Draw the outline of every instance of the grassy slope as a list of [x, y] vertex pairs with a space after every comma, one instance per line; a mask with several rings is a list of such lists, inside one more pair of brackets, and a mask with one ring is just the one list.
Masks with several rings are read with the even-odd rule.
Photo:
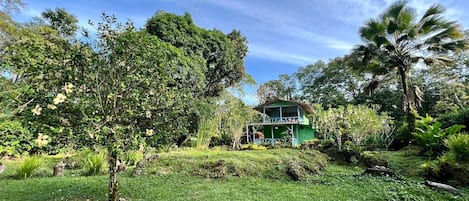
[[[319, 175], [311, 176], [305, 181], [297, 182], [283, 179], [277, 180], [265, 178], [261, 175], [245, 177], [229, 177], [225, 179], [213, 179], [193, 176], [189, 173], [198, 165], [193, 161], [209, 161], [222, 159], [228, 162], [239, 163], [244, 160], [248, 164], [258, 165], [257, 161], [279, 160], [290, 155], [297, 155], [297, 150], [274, 150], [270, 151], [222, 152], [176, 152], [163, 155], [162, 161], [154, 167], [149, 169], [149, 175], [132, 178], [124, 174], [120, 175], [121, 194], [129, 200], [407, 200], [469, 200], [468, 198], [454, 197], [446, 193], [435, 192], [416, 182], [400, 182], [389, 178], [357, 177], [353, 176], [362, 172], [362, 168], [334, 165], [330, 165], [326, 171], [322, 171]], [[106, 200], [107, 177], [103, 176], [90, 177], [72, 176], [76, 172], [68, 172], [66, 176], [61, 178], [45, 177], [37, 177], [24, 180], [17, 180], [7, 177], [15, 171], [7, 170], [0, 179], [0, 200], [87, 200]], [[152, 175], [163, 169], [167, 170], [165, 174]], [[8, 167], [15, 166], [16, 162], [7, 161]], [[469, 196], [469, 189], [465, 188], [465, 193]], [[183, 173], [171, 173], [177, 170]], [[54, 163], [48, 163], [51, 168]], [[43, 171], [42, 176], [47, 173]]]

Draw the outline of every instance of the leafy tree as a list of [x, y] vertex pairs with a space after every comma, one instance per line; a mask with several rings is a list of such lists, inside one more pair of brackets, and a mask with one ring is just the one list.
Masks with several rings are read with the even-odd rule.
[[146, 22], [146, 31], [151, 34], [156, 36], [162, 40], [169, 43], [178, 48], [183, 49], [187, 56], [193, 57], [197, 56], [205, 59], [205, 75], [206, 79], [203, 93], [198, 95], [202, 97], [214, 97], [218, 96], [227, 88], [241, 81], [245, 75], [244, 60], [243, 60], [247, 53], [247, 40], [239, 31], [235, 30], [228, 34], [225, 34], [218, 30], [208, 30], [197, 27], [194, 23], [191, 16], [187, 12], [184, 16], [180, 16], [173, 14], [160, 11]]
[[235, 150], [240, 149], [241, 142], [240, 141], [243, 134], [243, 129], [246, 124], [252, 121], [257, 117], [255, 112], [252, 108], [247, 106], [238, 98], [234, 96], [229, 93], [223, 95], [222, 103], [220, 101], [221, 117], [221, 122], [220, 128], [221, 136], [227, 138], [231, 141], [232, 147]]
[[410, 111], [420, 105], [422, 96], [421, 92], [418, 87], [409, 83], [408, 74], [410, 69], [417, 63], [421, 61], [428, 65], [440, 64], [446, 66], [452, 61], [444, 54], [465, 48], [466, 42], [456, 22], [446, 20], [443, 18], [444, 8], [439, 5], [433, 5], [418, 19], [413, 10], [406, 6], [406, 1], [398, 1], [390, 6], [379, 18], [368, 20], [363, 27], [360, 28], [360, 35], [366, 43], [356, 48], [352, 54], [364, 65], [359, 69], [371, 72], [375, 75], [389, 75], [397, 72], [399, 76], [402, 92], [402, 107], [406, 114], [411, 132], [414, 127], [414, 118]]
[[279, 80], [280, 82], [283, 87], [283, 91], [281, 91], [281, 93], [280, 97], [283, 97], [283, 99], [290, 100], [295, 99], [296, 97], [296, 93], [297, 89], [296, 84], [296, 80], [294, 76], [291, 76], [287, 74], [282, 74], [280, 75], [279, 76]]
[[[165, 143], [186, 132], [189, 122], [184, 114], [191, 106], [193, 95], [191, 89], [185, 87], [189, 83], [193, 84], [192, 89], [198, 90], [202, 87], [203, 77], [198, 67], [204, 63], [200, 60], [186, 57], [182, 51], [167, 43], [162, 42], [156, 37], [144, 32], [136, 31], [130, 22], [123, 25], [117, 22], [115, 18], [111, 16], [103, 15], [104, 22], [99, 23], [98, 30], [97, 52], [92, 58], [92, 65], [85, 68], [87, 82], [81, 86], [84, 92], [83, 94], [77, 94], [80, 103], [85, 109], [85, 121], [91, 130], [91, 134], [102, 136], [105, 140], [109, 156], [109, 200], [117, 200], [118, 193], [117, 178], [117, 161], [121, 151], [130, 149], [137, 145], [141, 144], [142, 140], [147, 139], [159, 144]], [[191, 80], [191, 75], [198, 75], [199, 80]]]
[[308, 102], [319, 103], [325, 107], [336, 107], [343, 105], [352, 100], [359, 94], [360, 86], [359, 82], [362, 78], [357, 77], [355, 73], [351, 69], [347, 67], [343, 58], [337, 58], [327, 63], [319, 61], [314, 64], [299, 68], [295, 75], [297, 77], [300, 87], [302, 99], [306, 100]]
[[[35, 134], [38, 146], [46, 146], [55, 143], [51, 148], [55, 148], [61, 144], [75, 144], [66, 137], [72, 137], [87, 141], [83, 146], [92, 146], [96, 144], [106, 145], [109, 156], [110, 187], [109, 200], [117, 200], [117, 162], [120, 152], [147, 144], [151, 146], [156, 146], [174, 142], [177, 137], [188, 132], [195, 95], [203, 90], [204, 76], [202, 69], [204, 61], [198, 58], [189, 58], [179, 49], [145, 32], [136, 31], [131, 23], [123, 25], [117, 22], [115, 17], [104, 15], [104, 22], [98, 24], [98, 40], [90, 44], [69, 40], [50, 27], [41, 25], [20, 27], [7, 45], [1, 57], [2, 69], [9, 69], [18, 76], [17, 84], [24, 84], [29, 90], [19, 93], [18, 102], [27, 103], [24, 110], [17, 117], [22, 121], [29, 122], [30, 132]], [[12, 29], [2, 29], [8, 31]]]
[[265, 103], [265, 102], [279, 98], [285, 98], [283, 97], [284, 91], [284, 84], [283, 86], [280, 80], [272, 80], [263, 84], [258, 88], [257, 92], [257, 96], [260, 102], [261, 103]]
[[345, 106], [340, 106], [336, 108], [330, 108], [326, 110], [319, 106], [315, 106], [315, 114], [312, 115], [314, 126], [318, 132], [322, 134], [324, 139], [334, 139], [337, 143], [340, 150], [344, 139], [350, 139], [354, 144], [361, 145], [368, 141], [374, 141], [371, 143], [383, 143], [383, 146], [387, 147], [389, 143], [381, 139], [384, 133], [389, 138], [389, 133], [392, 129], [389, 128], [393, 127], [393, 122], [387, 114], [378, 114], [376, 108], [368, 108], [367, 106], [359, 105], [349, 105]]
[[26, 7], [26, 4], [21, 0], [0, 0], [0, 4], [1, 12], [9, 13], [12, 12], [18, 12], [22, 10], [22, 9]]
[[41, 13], [42, 18], [46, 20], [50, 26], [64, 36], [69, 37], [74, 35], [78, 29], [78, 19], [73, 15], [68, 13], [65, 9], [61, 8], [55, 8], [55, 10], [47, 9]]

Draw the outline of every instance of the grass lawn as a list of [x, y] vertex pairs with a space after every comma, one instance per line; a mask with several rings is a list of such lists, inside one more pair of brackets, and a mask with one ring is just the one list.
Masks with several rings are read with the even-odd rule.
[[[303, 181], [295, 181], [279, 176], [279, 179], [265, 178], [264, 174], [249, 176], [230, 176], [226, 178], [214, 179], [189, 174], [191, 169], [198, 166], [194, 161], [206, 161], [222, 159], [228, 162], [239, 163], [243, 160], [248, 164], [262, 168], [257, 161], [277, 161], [287, 157], [292, 154], [296, 155], [300, 154], [298, 150], [269, 150], [267, 151], [254, 151], [232, 152], [225, 151], [215, 152], [198, 152], [192, 151], [174, 152], [163, 154], [161, 161], [153, 164], [148, 169], [147, 173], [138, 177], [130, 177], [128, 173], [122, 173], [119, 178], [122, 196], [129, 200], [269, 200], [411, 200], [469, 200], [469, 197], [456, 197], [444, 192], [438, 192], [431, 190], [414, 179], [410, 181], [399, 181], [389, 178], [380, 178], [367, 176], [357, 177], [363, 170], [359, 167], [343, 166], [332, 164], [318, 174], [309, 177]], [[0, 178], [0, 200], [16, 201], [31, 200], [106, 200], [107, 186], [107, 176], [96, 176], [90, 177], [80, 176], [76, 171], [67, 173], [65, 177], [50, 177], [44, 172], [45, 168], [34, 177], [23, 180], [18, 180], [11, 177], [14, 171], [7, 169]], [[10, 167], [15, 165], [15, 161], [4, 162]], [[159, 170], [168, 171], [164, 174], [154, 174]], [[469, 188], [461, 188], [469, 196]], [[271, 164], [265, 164], [268, 170]], [[177, 170], [184, 173], [173, 172]], [[175, 169], [169, 169], [171, 165]]]

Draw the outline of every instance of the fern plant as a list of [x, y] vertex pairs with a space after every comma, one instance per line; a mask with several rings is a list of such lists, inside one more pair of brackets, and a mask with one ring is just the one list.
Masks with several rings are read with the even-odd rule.
[[449, 138], [445, 140], [445, 144], [448, 148], [449, 149], [449, 153], [453, 155], [454, 156], [456, 160], [469, 161], [469, 135], [461, 133], [459, 134], [448, 137]]
[[36, 157], [28, 157], [30, 158], [26, 158], [16, 170], [16, 174], [19, 179], [25, 179], [31, 176], [32, 176], [33, 172], [39, 168], [42, 164], [42, 160], [40, 158]]

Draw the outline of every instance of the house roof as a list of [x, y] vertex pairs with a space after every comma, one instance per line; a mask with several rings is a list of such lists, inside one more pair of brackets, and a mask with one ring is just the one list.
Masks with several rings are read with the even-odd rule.
[[313, 112], [313, 107], [310, 105], [299, 101], [291, 100], [277, 99], [275, 99], [268, 101], [253, 108], [259, 111], [262, 111], [262, 108], [266, 106], [270, 105], [277, 102], [288, 102], [297, 105], [307, 113], [310, 114], [314, 113]]

